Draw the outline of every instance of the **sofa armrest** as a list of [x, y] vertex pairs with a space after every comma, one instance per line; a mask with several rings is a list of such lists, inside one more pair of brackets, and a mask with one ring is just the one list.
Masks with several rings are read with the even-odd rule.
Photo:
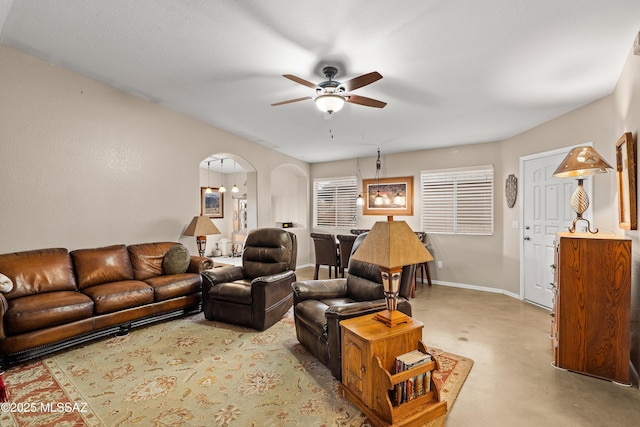
[[214, 268], [214, 262], [210, 258], [197, 256], [190, 256], [190, 263], [187, 272], [192, 273], [200, 273], [206, 270]]
[[4, 315], [7, 311], [8, 309], [8, 305], [7, 301], [5, 297], [1, 292], [0, 295], [0, 339], [2, 339], [6, 338], [6, 335], [4, 329]]
[[336, 279], [308, 280], [306, 281], [297, 281], [292, 284], [294, 299], [294, 305], [302, 301], [312, 299], [318, 299], [341, 298], [345, 296], [347, 291], [346, 283], [346, 279], [338, 278]]

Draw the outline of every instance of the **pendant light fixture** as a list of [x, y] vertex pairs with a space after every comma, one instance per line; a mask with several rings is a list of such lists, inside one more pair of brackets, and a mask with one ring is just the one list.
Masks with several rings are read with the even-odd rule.
[[375, 198], [374, 199], [374, 205], [377, 206], [381, 206], [384, 204], [384, 200], [382, 196], [381, 197], [379, 189], [380, 187], [380, 172], [381, 164], [380, 155], [380, 151], [379, 147], [377, 151], [376, 170], [377, 190], [377, 194]]
[[209, 194], [213, 192], [213, 191], [210, 185], [210, 161], [207, 161], [207, 187], [205, 191], [205, 193]]
[[[362, 181], [361, 176], [360, 167], [358, 158], [356, 158], [356, 172], [358, 183], [360, 186]], [[364, 206], [365, 202], [361, 192], [357, 195], [356, 201], [356, 205], [359, 206]]]
[[239, 190], [236, 184], [236, 162], [234, 159], [234, 184], [231, 190], [232, 193], [238, 193], [239, 191]]
[[[221, 177], [221, 181], [223, 181], [223, 164], [224, 158], [222, 158], [220, 159], [221, 163], [220, 171]], [[222, 182], [218, 190], [221, 194], [222, 193], [226, 192], [226, 188], [225, 188], [223, 183]]]

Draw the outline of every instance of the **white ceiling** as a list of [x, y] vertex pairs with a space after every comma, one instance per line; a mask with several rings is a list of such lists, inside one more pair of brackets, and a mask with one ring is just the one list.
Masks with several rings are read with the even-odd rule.
[[[640, 26], [640, 0], [349, 0], [14, 0], [0, 0], [0, 42], [310, 163], [375, 155], [379, 146], [383, 154], [499, 140], [514, 135], [612, 92]], [[312, 89], [283, 78], [281, 74], [292, 74], [315, 83], [324, 80], [320, 72], [323, 65], [336, 65], [341, 72], [335, 79], [343, 81], [375, 70], [384, 78], [353, 93], [389, 103], [383, 110], [348, 103], [328, 120], [309, 100], [271, 108], [271, 103], [314, 94]]]

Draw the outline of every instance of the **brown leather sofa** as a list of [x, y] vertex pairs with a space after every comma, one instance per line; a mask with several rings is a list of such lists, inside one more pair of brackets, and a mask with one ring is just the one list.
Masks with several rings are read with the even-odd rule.
[[291, 283], [296, 280], [297, 239], [295, 234], [278, 228], [262, 228], [251, 231], [245, 239], [242, 258], [242, 266], [229, 266], [203, 272], [203, 309], [206, 319], [245, 326], [258, 330], [265, 330], [278, 321], [292, 307], [292, 292]]
[[[350, 318], [373, 313], [386, 309], [379, 266], [352, 259], [351, 257], [348, 267], [348, 273], [346, 278], [299, 281], [292, 284], [294, 299], [294, 317], [297, 340], [303, 345], [319, 360], [328, 367], [336, 379], [341, 380], [341, 338], [340, 321]], [[415, 265], [403, 267], [397, 309], [411, 317], [412, 312], [409, 300], [413, 284]], [[351, 254], [355, 252], [366, 236], [365, 232], [359, 235], [354, 242]]]
[[201, 271], [213, 267], [213, 263], [209, 258], [190, 256], [182, 244], [170, 242], [159, 242], [130, 245], [117, 245], [99, 248], [69, 251], [63, 248], [41, 249], [0, 255], [0, 271], [14, 287], [8, 292], [0, 292], [0, 365], [7, 366], [116, 332], [126, 333], [130, 328], [199, 311], [201, 307]]

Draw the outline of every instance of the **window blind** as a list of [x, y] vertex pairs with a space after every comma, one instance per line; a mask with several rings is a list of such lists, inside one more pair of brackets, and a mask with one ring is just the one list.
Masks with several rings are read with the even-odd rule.
[[470, 168], [461, 168], [445, 170], [421, 171], [421, 194], [422, 198], [421, 213], [421, 225], [423, 230], [429, 233], [485, 235], [492, 235], [494, 225], [493, 202], [493, 165]]
[[314, 179], [314, 227], [320, 228], [324, 227], [337, 228], [347, 228], [356, 226], [356, 199], [358, 194], [357, 177], [345, 177], [341, 178], [336, 178]]

